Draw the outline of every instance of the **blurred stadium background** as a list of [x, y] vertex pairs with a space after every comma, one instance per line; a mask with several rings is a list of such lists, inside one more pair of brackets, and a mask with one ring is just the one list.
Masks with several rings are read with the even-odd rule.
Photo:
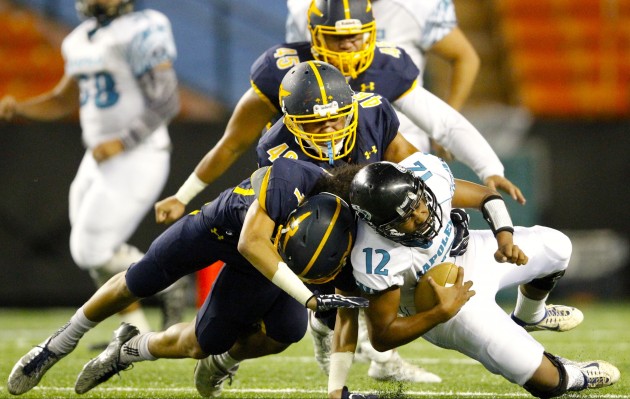
[[[630, 188], [630, 0], [455, 0], [460, 25], [481, 56], [482, 66], [472, 94], [462, 113], [486, 136], [506, 165], [506, 175], [522, 187], [529, 201], [524, 207], [507, 200], [516, 225], [544, 224], [561, 230], [573, 238], [574, 252], [571, 267], [554, 294], [587, 300], [618, 300], [630, 298], [630, 220], [627, 201]], [[77, 118], [53, 124], [0, 122], [0, 299], [1, 307], [78, 306], [95, 290], [91, 280], [71, 262], [68, 245], [67, 191], [83, 153]], [[249, 85], [249, 66], [265, 48], [283, 41], [286, 1], [228, 0], [136, 0], [137, 8], [157, 8], [171, 18], [179, 55], [175, 66], [181, 83], [183, 110], [170, 128], [174, 146], [171, 174], [163, 196], [174, 193], [203, 155], [216, 143], [236, 102]], [[59, 49], [62, 38], [78, 23], [73, 0], [0, 0], [0, 95], [11, 94], [23, 99], [52, 88], [64, 72]], [[252, 150], [192, 203], [189, 210], [213, 198], [217, 193], [248, 175], [256, 165]], [[443, 64], [437, 59], [429, 59], [426, 86], [440, 96], [448, 81]], [[155, 224], [150, 213], [130, 242], [144, 250], [164, 228]], [[455, 176], [477, 181], [473, 174], [462, 165], [452, 164]], [[473, 218], [473, 227], [486, 228], [479, 217]]]

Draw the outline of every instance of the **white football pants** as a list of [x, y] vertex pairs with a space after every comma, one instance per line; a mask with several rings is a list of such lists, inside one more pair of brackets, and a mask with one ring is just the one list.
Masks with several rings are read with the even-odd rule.
[[[70, 188], [69, 199], [69, 213], [71, 225], [70, 246], [72, 258], [79, 267], [87, 270], [103, 267], [131, 236], [161, 194], [168, 177], [170, 165], [170, 149], [157, 149], [142, 145], [125, 152], [97, 165], [89, 149], [85, 154]], [[129, 264], [119, 266], [124, 270]]]
[[501, 375], [510, 381], [522, 385], [528, 381], [539, 366], [543, 356], [543, 346], [521, 327], [511, 320], [510, 316], [496, 303], [495, 296], [499, 290], [509, 287], [513, 287], [567, 269], [572, 249], [571, 242], [567, 236], [557, 230], [540, 226], [536, 226], [529, 228], [515, 227], [514, 243], [522, 249], [529, 259], [527, 265], [517, 266], [513, 264], [496, 262], [493, 255], [497, 248], [496, 240], [490, 230], [471, 230], [467, 252], [462, 256], [446, 260], [465, 267], [464, 281], [472, 280], [476, 294], [463, 307], [456, 316], [432, 329], [423, 336], [428, 341], [444, 348], [456, 350], [482, 363], [490, 372]]

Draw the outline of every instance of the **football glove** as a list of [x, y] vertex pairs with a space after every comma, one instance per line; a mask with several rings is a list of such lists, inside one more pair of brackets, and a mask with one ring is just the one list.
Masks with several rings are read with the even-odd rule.
[[449, 254], [451, 257], [463, 255], [466, 252], [469, 240], [469, 231], [468, 227], [469, 223], [469, 215], [462, 209], [455, 208], [451, 210], [450, 217], [455, 229], [455, 233], [453, 243]]
[[348, 297], [337, 294], [320, 294], [316, 293], [310, 298], [315, 297], [317, 304], [317, 312], [322, 312], [330, 310], [334, 308], [363, 308], [368, 307], [369, 303], [368, 299], [360, 297]]
[[341, 399], [378, 399], [377, 395], [369, 394], [365, 395], [357, 393], [350, 393], [348, 389], [348, 387], [344, 386], [342, 390], [342, 392]]

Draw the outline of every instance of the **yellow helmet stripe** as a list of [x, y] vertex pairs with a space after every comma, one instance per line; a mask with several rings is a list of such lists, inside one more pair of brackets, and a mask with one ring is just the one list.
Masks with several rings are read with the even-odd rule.
[[328, 103], [326, 91], [325, 86], [320, 73], [315, 62], [311, 61], [308, 61], [309, 65], [311, 68], [317, 81], [320, 91], [323, 104], [327, 104]]
[[269, 181], [269, 177], [271, 172], [272, 167], [269, 167], [264, 176], [263, 181], [261, 185], [260, 192], [258, 198], [259, 203], [263, 210], [267, 211], [266, 206], [266, 197], [267, 189]]
[[336, 204], [337, 204], [335, 212], [323, 238], [308, 264], [300, 275], [303, 276], [307, 274], [310, 270], [321, 252], [326, 244], [331, 233], [336, 223], [338, 218], [341, 211], [341, 203], [339, 198], [337, 196], [336, 200]]
[[350, 11], [350, 7], [349, 0], [343, 0], [344, 8], [345, 19], [350, 19], [351, 17]]

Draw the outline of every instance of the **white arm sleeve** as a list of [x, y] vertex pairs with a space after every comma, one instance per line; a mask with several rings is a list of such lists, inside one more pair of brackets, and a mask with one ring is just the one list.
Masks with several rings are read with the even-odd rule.
[[395, 107], [440, 144], [450, 151], [457, 159], [471, 168], [482, 181], [493, 175], [504, 176], [504, 167], [496, 154], [486, 140], [477, 129], [458, 112], [443, 101], [419, 85], [416, 85], [412, 90], [392, 103]]
[[286, 30], [286, 34], [285, 39], [287, 43], [306, 41], [310, 41], [310, 33], [307, 27], [307, 14], [310, 3], [310, 0], [288, 0], [287, 2], [288, 14], [285, 26]]

